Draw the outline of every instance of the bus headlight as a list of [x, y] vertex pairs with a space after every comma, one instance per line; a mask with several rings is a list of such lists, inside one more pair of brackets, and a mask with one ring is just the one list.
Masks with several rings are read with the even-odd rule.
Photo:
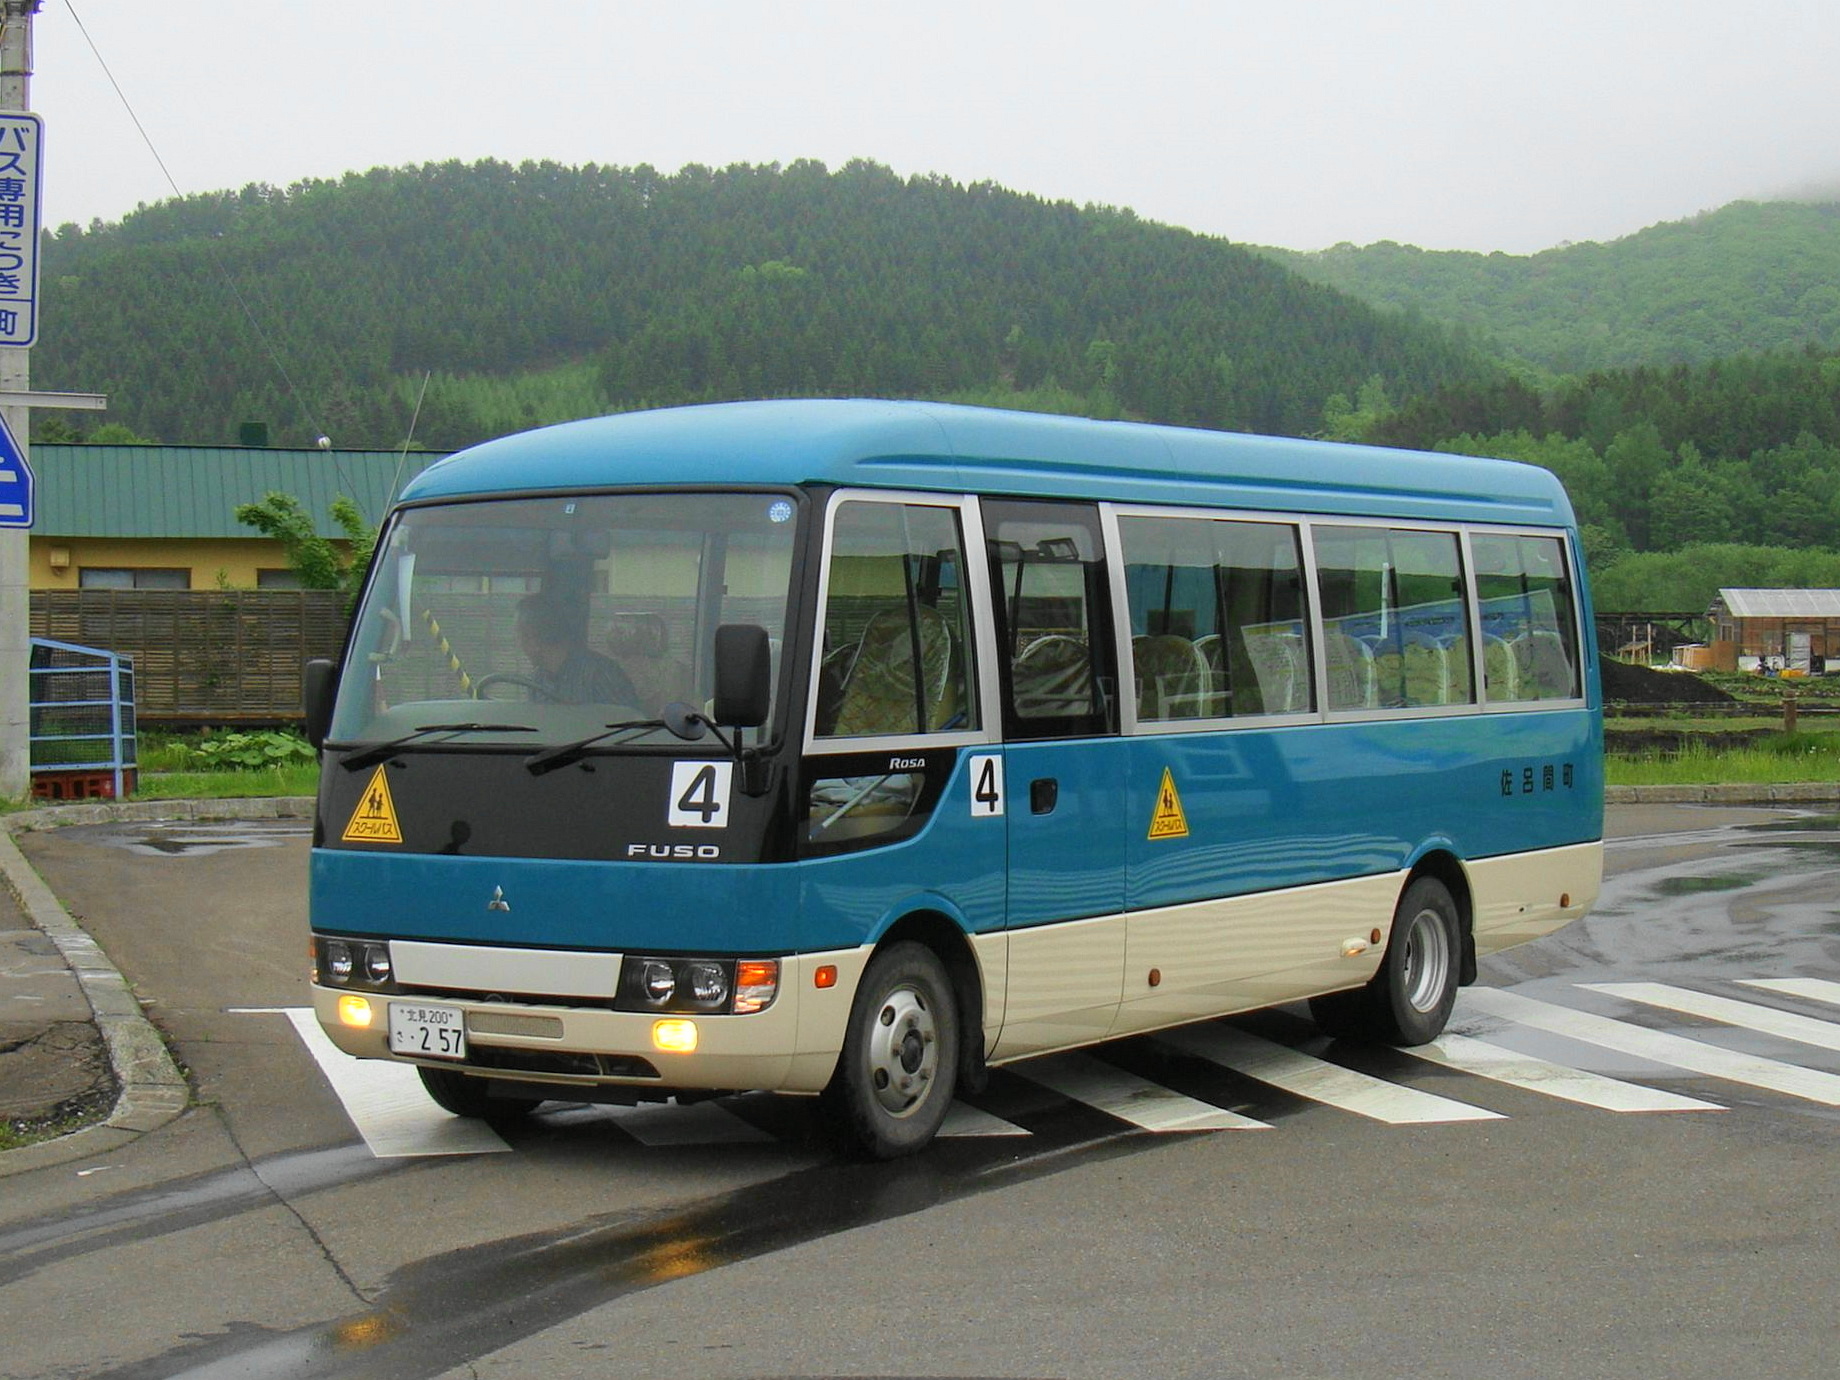
[[641, 982], [646, 1000], [654, 1005], [663, 1006], [670, 1002], [676, 993], [677, 984], [675, 971], [667, 961], [652, 960], [644, 963], [641, 972]]
[[615, 1009], [692, 1014], [745, 1014], [765, 1009], [776, 997], [779, 965], [776, 959], [689, 958], [635, 955], [623, 958]]
[[711, 962], [696, 962], [688, 965], [686, 971], [691, 999], [700, 1006], [718, 1006], [728, 999], [730, 988], [729, 977], [723, 965]]
[[383, 992], [395, 992], [393, 965], [388, 941], [315, 935], [314, 940], [316, 981], [332, 986]]

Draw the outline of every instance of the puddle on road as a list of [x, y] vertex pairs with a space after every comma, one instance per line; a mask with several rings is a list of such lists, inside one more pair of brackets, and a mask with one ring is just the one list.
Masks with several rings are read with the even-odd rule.
[[206, 856], [236, 849], [277, 847], [310, 834], [312, 825], [305, 820], [277, 820], [273, 821], [161, 822], [120, 826], [95, 832], [87, 840], [97, 845], [118, 848], [140, 856]]
[[1723, 874], [1710, 876], [1680, 876], [1665, 878], [1656, 883], [1653, 889], [1657, 895], [1673, 897], [1742, 889], [1761, 879], [1758, 875]]

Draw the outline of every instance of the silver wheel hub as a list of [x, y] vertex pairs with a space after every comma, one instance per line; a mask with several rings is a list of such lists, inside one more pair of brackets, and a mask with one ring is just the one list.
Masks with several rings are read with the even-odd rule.
[[907, 1115], [924, 1100], [938, 1072], [938, 1035], [933, 1015], [919, 992], [905, 986], [886, 995], [867, 1040], [868, 1071], [871, 1090], [882, 1109], [895, 1116]]
[[1447, 985], [1452, 959], [1449, 931], [1441, 915], [1435, 910], [1426, 908], [1413, 917], [1405, 937], [1406, 945], [1404, 984], [1405, 999], [1414, 1010], [1422, 1013], [1434, 1011], [1440, 1004]]

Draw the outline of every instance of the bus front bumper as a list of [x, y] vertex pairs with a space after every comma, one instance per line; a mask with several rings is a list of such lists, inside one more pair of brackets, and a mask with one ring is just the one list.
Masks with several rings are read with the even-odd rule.
[[[823, 1090], [833, 1071], [866, 952], [851, 950], [783, 958], [778, 995], [766, 1010], [742, 1015], [690, 1015], [609, 1010], [603, 1007], [546, 1004], [537, 996], [510, 1001], [354, 991], [315, 983], [311, 990], [318, 1022], [338, 1049], [359, 1058], [390, 1060], [523, 1083], [583, 1091], [598, 1087], [626, 1087], [636, 1092], [777, 1090], [805, 1094]], [[463, 1056], [392, 1050], [392, 1006], [402, 1007], [421, 1024], [464, 1031]], [[815, 974], [823, 966], [835, 970], [829, 986], [818, 987]]]

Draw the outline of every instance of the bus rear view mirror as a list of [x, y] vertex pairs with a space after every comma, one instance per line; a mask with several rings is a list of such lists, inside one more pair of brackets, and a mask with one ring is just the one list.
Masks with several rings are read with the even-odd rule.
[[306, 663], [303, 672], [303, 704], [306, 737], [315, 750], [321, 748], [329, 733], [333, 709], [338, 667], [336, 662], [325, 659], [313, 659]]
[[749, 624], [719, 625], [714, 634], [715, 677], [713, 710], [716, 723], [737, 728], [758, 727], [766, 721], [771, 699], [771, 660], [768, 634], [763, 627]]

